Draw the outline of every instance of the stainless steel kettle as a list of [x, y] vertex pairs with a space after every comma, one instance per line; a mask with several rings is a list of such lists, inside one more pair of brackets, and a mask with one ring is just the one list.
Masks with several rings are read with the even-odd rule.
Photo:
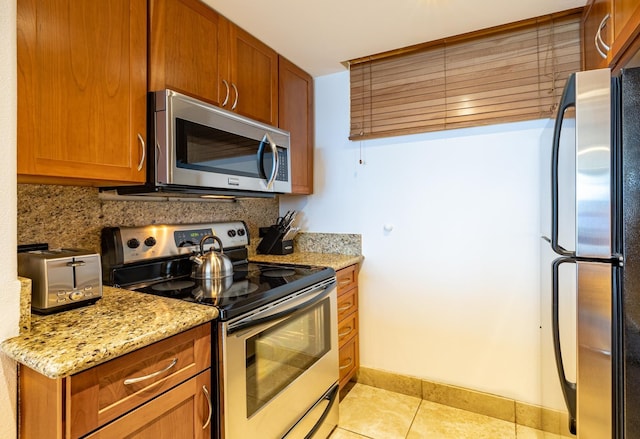
[[[190, 257], [194, 262], [192, 269], [191, 277], [195, 279], [219, 279], [233, 275], [233, 266], [231, 261], [223, 252], [223, 245], [221, 239], [214, 235], [205, 235], [200, 242], [200, 254]], [[218, 243], [220, 250], [216, 252], [212, 246], [209, 251], [205, 253], [204, 248], [204, 243], [211, 238]]]

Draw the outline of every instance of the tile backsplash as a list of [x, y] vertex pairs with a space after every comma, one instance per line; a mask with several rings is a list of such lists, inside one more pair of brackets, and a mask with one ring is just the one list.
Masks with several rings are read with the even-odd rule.
[[236, 220], [245, 220], [253, 242], [258, 240], [258, 228], [272, 224], [278, 216], [278, 199], [243, 199], [232, 202], [150, 201], [119, 201], [103, 200], [98, 197], [98, 189], [91, 187], [21, 184], [17, 185], [17, 244], [48, 243], [51, 248], [68, 247], [83, 248], [100, 252], [100, 232], [103, 227], [112, 226], [135, 226], [153, 224], [191, 223]]

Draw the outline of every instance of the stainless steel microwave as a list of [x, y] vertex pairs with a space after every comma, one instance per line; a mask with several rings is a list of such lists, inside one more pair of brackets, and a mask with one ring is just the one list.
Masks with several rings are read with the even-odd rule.
[[117, 187], [119, 194], [141, 195], [192, 196], [221, 195], [267, 197], [291, 192], [290, 145], [290, 136], [288, 132], [266, 124], [261, 123], [171, 90], [150, 92], [148, 106], [147, 183], [143, 186]]

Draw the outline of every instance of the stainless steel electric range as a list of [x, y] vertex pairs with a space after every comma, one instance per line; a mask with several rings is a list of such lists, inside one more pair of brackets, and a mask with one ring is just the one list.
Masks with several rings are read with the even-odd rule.
[[[135, 227], [110, 227], [102, 230], [102, 262], [104, 283], [113, 286], [217, 307], [220, 315], [212, 347], [212, 358], [218, 360], [212, 371], [218, 397], [217, 428], [212, 430], [214, 438], [237, 439], [251, 437], [272, 438], [327, 437], [338, 422], [338, 361], [336, 291], [335, 271], [331, 268], [299, 265], [254, 263], [248, 261], [249, 231], [242, 221], [200, 224], [154, 225]], [[199, 251], [201, 238], [212, 234], [220, 238], [223, 253], [232, 260], [234, 274], [212, 282], [192, 277], [193, 257]], [[219, 245], [211, 241], [203, 244], [204, 251], [220, 251]]]

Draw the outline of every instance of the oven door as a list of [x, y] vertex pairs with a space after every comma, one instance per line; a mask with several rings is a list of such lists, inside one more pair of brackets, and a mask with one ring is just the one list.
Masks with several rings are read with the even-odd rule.
[[331, 430], [337, 423], [338, 342], [337, 337], [336, 283], [334, 278], [310, 287], [269, 306], [222, 324], [223, 386], [223, 407], [224, 439], [263, 437], [267, 438], [296, 437], [311, 437], [317, 432], [319, 436]]

